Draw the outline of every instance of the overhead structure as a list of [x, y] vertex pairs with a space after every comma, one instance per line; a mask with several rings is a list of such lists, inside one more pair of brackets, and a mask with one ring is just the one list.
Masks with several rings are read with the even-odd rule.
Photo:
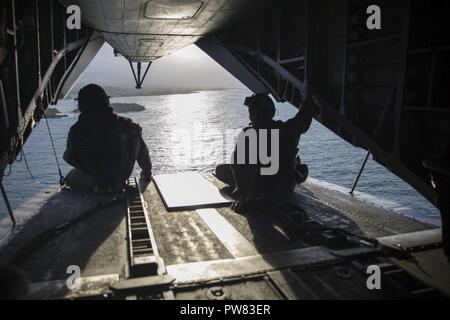
[[141, 62], [137, 62], [136, 65], [137, 70], [135, 71], [133, 64], [131, 61], [129, 61], [130, 67], [132, 71], [136, 84], [136, 89], [141, 89], [144, 81], [150, 68], [152, 62], [148, 62], [147, 66], [143, 74], [142, 73], [142, 64]]
[[171, 53], [195, 42], [204, 36], [210, 35], [243, 19], [256, 14], [262, 9], [277, 2], [273, 0], [149, 0], [110, 0], [106, 1], [92, 0], [61, 0], [64, 5], [78, 5], [81, 9], [83, 23], [100, 34], [114, 49], [129, 61], [134, 62], [149, 62]]
[[[148, 67], [142, 78], [139, 76], [142, 63], [150, 62], [186, 46], [194, 43], [202, 37], [209, 35], [257, 12], [268, 5], [277, 1], [271, 0], [249, 0], [245, 1], [235, 0], [224, 1], [220, 0], [156, 0], [144, 1], [136, 0], [126, 1], [120, 0], [98, 1], [80, 0], [76, 1], [68, 0], [60, 1], [68, 6], [75, 4], [81, 8], [83, 22], [102, 36], [114, 49], [116, 54], [120, 54], [129, 61], [136, 84], [136, 89], [141, 89]], [[137, 71], [132, 67], [135, 62]]]

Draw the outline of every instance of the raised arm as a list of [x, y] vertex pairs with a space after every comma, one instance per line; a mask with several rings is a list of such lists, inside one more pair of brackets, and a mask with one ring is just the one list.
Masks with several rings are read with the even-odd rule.
[[299, 135], [304, 133], [308, 130], [310, 126], [315, 112], [315, 108], [313, 100], [311, 91], [308, 91], [306, 96], [303, 101], [301, 106], [295, 117], [292, 118], [285, 122], [286, 127], [287, 126]]

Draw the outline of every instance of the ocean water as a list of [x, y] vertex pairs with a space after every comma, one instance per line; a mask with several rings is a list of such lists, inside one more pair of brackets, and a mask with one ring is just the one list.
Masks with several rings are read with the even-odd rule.
[[[248, 110], [242, 105], [243, 99], [251, 93], [243, 88], [221, 91], [205, 91], [189, 94], [112, 98], [111, 102], [132, 102], [145, 106], [145, 111], [122, 114], [139, 123], [143, 128], [143, 136], [148, 145], [152, 159], [154, 174], [188, 171], [212, 172], [217, 164], [227, 161], [234, 144], [233, 140], [239, 129], [248, 124]], [[311, 177], [346, 187], [351, 187], [367, 151], [351, 146], [319, 123], [313, 120], [311, 128], [300, 140], [301, 161], [309, 165]], [[4, 185], [13, 208], [18, 208], [30, 198], [50, 185], [58, 184], [58, 172], [45, 122], [42, 119], [24, 146], [24, 151], [30, 170], [28, 171], [23, 157], [13, 164], [9, 176], [4, 178]], [[370, 158], [358, 184], [357, 190], [410, 207], [427, 216], [438, 216], [438, 211], [431, 204], [408, 185]], [[62, 159], [68, 131], [79, 116], [71, 112], [76, 106], [74, 100], [62, 100], [56, 107], [69, 116], [61, 119], [48, 119], [55, 144], [58, 158], [64, 174], [71, 169]], [[277, 104], [277, 118], [285, 120], [295, 115], [296, 109], [288, 104]], [[0, 218], [6, 216], [6, 208], [0, 200]], [[140, 171], [136, 167], [135, 174]]]

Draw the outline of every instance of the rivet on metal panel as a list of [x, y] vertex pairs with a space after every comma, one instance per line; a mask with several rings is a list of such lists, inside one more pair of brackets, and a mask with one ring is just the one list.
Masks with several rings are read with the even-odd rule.
[[339, 278], [346, 279], [352, 279], [354, 276], [354, 271], [347, 267], [344, 267], [340, 266], [335, 268], [335, 273]]
[[225, 288], [217, 286], [216, 287], [212, 287], [207, 290], [206, 295], [210, 300], [223, 300], [228, 299], [229, 295]]

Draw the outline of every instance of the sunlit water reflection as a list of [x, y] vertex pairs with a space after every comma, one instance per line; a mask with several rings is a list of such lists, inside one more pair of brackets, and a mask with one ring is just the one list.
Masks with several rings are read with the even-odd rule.
[[[111, 102], [134, 102], [146, 107], [146, 111], [123, 114], [141, 124], [143, 128], [143, 136], [149, 147], [155, 174], [188, 171], [212, 172], [216, 164], [223, 162], [227, 157], [226, 153], [232, 150], [234, 141], [227, 136], [248, 124], [248, 111], [242, 104], [244, 97], [250, 94], [248, 90], [238, 89], [223, 91], [210, 91], [188, 94], [157, 96], [113, 98]], [[301, 160], [309, 165], [312, 177], [347, 187], [351, 186], [365, 156], [365, 151], [349, 145], [320, 124], [314, 121], [309, 131], [301, 139]], [[34, 131], [25, 146], [25, 153], [36, 181], [32, 181], [23, 161], [13, 163], [10, 176], [4, 178], [4, 183], [13, 207], [17, 207], [48, 185], [58, 183], [58, 175], [45, 123], [40, 123]], [[383, 198], [393, 200], [429, 215], [437, 215], [437, 210], [406, 184], [370, 159], [358, 185], [358, 190]], [[77, 119], [77, 114], [70, 113], [75, 107], [73, 99], [59, 102], [58, 109], [68, 114], [67, 118], [49, 120], [63, 172], [67, 173], [70, 168], [61, 158], [65, 147], [67, 134], [70, 127]], [[295, 115], [296, 109], [287, 104], [277, 104], [277, 115], [278, 119], [287, 119]], [[0, 203], [0, 217], [6, 214], [3, 203]]]

